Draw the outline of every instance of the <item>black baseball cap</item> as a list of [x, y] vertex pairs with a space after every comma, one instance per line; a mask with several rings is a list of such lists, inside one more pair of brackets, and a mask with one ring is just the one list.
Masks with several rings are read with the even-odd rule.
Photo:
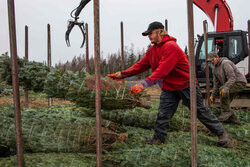
[[164, 27], [162, 23], [156, 21], [151, 23], [150, 23], [147, 30], [141, 34], [144, 36], [146, 36], [151, 32], [156, 29], [164, 29]]

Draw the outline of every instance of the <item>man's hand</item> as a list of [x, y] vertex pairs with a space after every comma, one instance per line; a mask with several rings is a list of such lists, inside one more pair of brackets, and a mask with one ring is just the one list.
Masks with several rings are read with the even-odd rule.
[[209, 99], [211, 103], [214, 103], [215, 102], [215, 98], [212, 96], [211, 95]]
[[221, 89], [220, 94], [222, 98], [228, 96], [229, 94], [229, 88], [227, 87], [225, 87]]
[[130, 93], [135, 94], [137, 94], [144, 90], [145, 88], [144, 84], [141, 82], [139, 83], [138, 83], [130, 88]]
[[117, 72], [113, 74], [108, 74], [107, 76], [113, 79], [122, 79], [122, 77], [121, 72]]

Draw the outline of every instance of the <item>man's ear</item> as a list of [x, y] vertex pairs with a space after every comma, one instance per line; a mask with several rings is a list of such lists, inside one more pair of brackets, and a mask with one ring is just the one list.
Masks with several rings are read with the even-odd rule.
[[161, 31], [161, 29], [158, 29], [158, 34], [160, 37]]

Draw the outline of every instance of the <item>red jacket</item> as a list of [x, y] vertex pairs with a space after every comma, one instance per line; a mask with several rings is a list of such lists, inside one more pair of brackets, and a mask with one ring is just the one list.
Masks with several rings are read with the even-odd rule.
[[159, 44], [151, 46], [148, 50], [143, 58], [138, 62], [131, 67], [121, 72], [122, 77], [126, 78], [143, 72], [151, 68], [152, 70], [152, 75], [145, 79], [148, 86], [151, 86], [158, 83], [163, 90], [173, 91], [177, 91], [182, 90], [189, 87], [189, 63], [186, 54], [182, 50], [176, 43], [176, 39], [168, 35], [166, 35]]

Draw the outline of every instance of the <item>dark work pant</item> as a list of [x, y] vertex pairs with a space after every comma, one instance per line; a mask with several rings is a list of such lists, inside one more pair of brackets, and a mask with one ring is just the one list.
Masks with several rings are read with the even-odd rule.
[[[161, 141], [165, 141], [166, 136], [170, 121], [177, 109], [180, 100], [182, 99], [184, 105], [188, 107], [190, 110], [190, 88], [187, 88], [181, 91], [164, 91], [161, 93], [160, 100], [160, 104], [154, 130], [155, 130], [155, 137], [158, 137]], [[217, 117], [205, 106], [203, 102], [202, 95], [198, 86], [196, 86], [197, 100], [197, 116], [200, 121], [212, 132], [216, 135], [218, 136], [222, 135], [225, 129], [219, 121]]]
[[[234, 98], [238, 95], [239, 92], [243, 91], [246, 87], [246, 83], [242, 82], [235, 82], [230, 88], [229, 93], [230, 91], [229, 96], [224, 96], [223, 98], [220, 94], [220, 102], [221, 108], [223, 112], [230, 112], [231, 110], [230, 104]], [[223, 87], [220, 89], [221, 90]]]

